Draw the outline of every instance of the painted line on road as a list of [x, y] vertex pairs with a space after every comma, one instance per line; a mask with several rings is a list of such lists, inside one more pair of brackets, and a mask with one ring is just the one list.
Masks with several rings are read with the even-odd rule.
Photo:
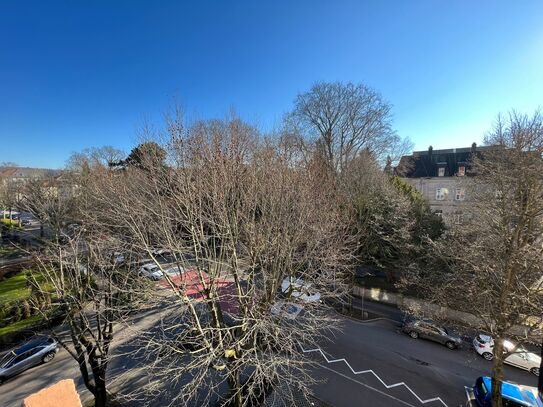
[[473, 389], [471, 387], [465, 386], [464, 386], [467, 399], [467, 403], [466, 406], [471, 406], [474, 404], [472, 403], [474, 399], [472, 396]]
[[372, 374], [376, 378], [388, 389], [401, 386], [405, 387], [421, 404], [425, 404], [433, 402], [440, 402], [443, 406], [448, 407], [448, 405], [439, 397], [424, 400], [417, 395], [408, 385], [403, 382], [388, 385], [371, 369], [359, 371], [355, 371], [349, 363], [345, 358], [339, 359], [335, 359], [329, 360], [323, 351], [319, 348], [311, 349], [307, 350], [303, 348], [300, 343], [300, 347], [303, 353], [311, 353], [316, 352], [320, 353], [327, 363], [329, 364], [341, 362], [344, 362], [347, 367], [351, 370], [353, 374], [357, 375], [362, 374]]
[[382, 395], [398, 401], [398, 402], [410, 407], [416, 407], [415, 405], [411, 404], [391, 395], [357, 380], [346, 375], [333, 369], [323, 365], [319, 363], [316, 364], [322, 368], [323, 368], [333, 372], [351, 381], [363, 386], [376, 392]]

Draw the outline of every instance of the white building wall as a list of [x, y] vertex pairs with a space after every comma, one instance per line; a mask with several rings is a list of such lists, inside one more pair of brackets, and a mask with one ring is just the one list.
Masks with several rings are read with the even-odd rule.
[[[443, 219], [447, 224], [462, 223], [463, 218], [466, 214], [466, 209], [469, 209], [470, 198], [467, 186], [469, 182], [469, 177], [439, 177], [417, 178], [401, 178], [406, 182], [416, 188], [430, 204], [430, 208], [435, 211], [442, 214]], [[457, 190], [463, 190], [464, 200], [457, 199]], [[442, 193], [438, 194], [440, 188]]]

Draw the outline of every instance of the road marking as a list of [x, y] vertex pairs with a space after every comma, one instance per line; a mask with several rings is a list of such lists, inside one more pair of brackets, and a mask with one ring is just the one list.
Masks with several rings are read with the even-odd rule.
[[398, 402], [410, 407], [416, 407], [415, 405], [411, 404], [400, 399], [375, 388], [355, 379], [348, 376], [331, 368], [330, 368], [319, 363], [316, 364], [322, 368], [323, 368], [331, 371], [351, 381], [361, 385], [378, 393], [382, 395], [398, 401]]
[[346, 359], [337, 359], [329, 360], [322, 350], [318, 348], [306, 350], [300, 345], [299, 345], [303, 353], [309, 353], [316, 352], [320, 353], [327, 363], [329, 364], [341, 362], [344, 362], [347, 367], [351, 370], [353, 374], [357, 375], [366, 373], [371, 374], [376, 378], [388, 389], [396, 387], [403, 386], [422, 404], [425, 404], [436, 401], [442, 403], [443, 406], [448, 407], [448, 405], [439, 397], [424, 400], [419, 397], [410, 387], [403, 382], [388, 385], [371, 369], [359, 371], [355, 371]]
[[470, 387], [466, 386], [464, 386], [467, 399], [467, 402], [466, 406], [473, 406], [473, 402], [471, 402], [475, 399], [472, 396], [472, 394], [469, 394], [474, 390]]

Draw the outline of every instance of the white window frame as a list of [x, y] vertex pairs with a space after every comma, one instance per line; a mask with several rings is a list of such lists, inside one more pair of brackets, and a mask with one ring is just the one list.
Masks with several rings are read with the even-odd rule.
[[461, 176], [465, 176], [465, 165], [460, 165], [458, 169], [458, 174], [456, 175]]
[[442, 188], [436, 188], [436, 192], [435, 199], [439, 201], [441, 201], [445, 200], [449, 193], [447, 188], [446, 188], [440, 187]]
[[465, 189], [463, 188], [456, 188], [455, 193], [455, 200], [458, 201], [464, 201], [465, 199]]
[[463, 224], [464, 220], [464, 214], [461, 212], [457, 212], [452, 214], [453, 222], [458, 225], [459, 225]]
[[445, 168], [443, 167], [439, 167], [438, 170], [438, 177], [444, 177], [445, 173]]

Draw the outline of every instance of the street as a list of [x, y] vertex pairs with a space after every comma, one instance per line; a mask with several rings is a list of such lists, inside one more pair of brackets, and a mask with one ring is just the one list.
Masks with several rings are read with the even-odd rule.
[[[471, 349], [450, 350], [436, 343], [419, 339], [414, 340], [399, 331], [393, 323], [387, 321], [365, 322], [344, 319], [342, 332], [329, 339], [321, 348], [329, 360], [345, 358], [354, 371], [372, 370], [375, 374], [369, 373], [354, 374], [344, 362], [329, 363], [323, 356], [315, 352], [315, 359], [321, 366], [315, 370], [317, 375], [327, 381], [314, 389], [317, 397], [338, 407], [357, 405], [380, 406], [430, 405], [464, 406], [466, 402], [464, 386], [472, 386], [478, 376], [490, 374], [492, 364], [479, 356]], [[505, 365], [505, 379], [536, 387], [537, 379], [533, 374]], [[404, 382], [405, 386], [398, 386], [388, 389], [378, 378], [389, 386]], [[442, 401], [420, 402], [439, 397]], [[406, 386], [414, 392], [416, 396], [409, 391]]]
[[[466, 406], [465, 386], [472, 386], [477, 376], [490, 374], [491, 363], [478, 356], [472, 349], [450, 350], [443, 346], [429, 341], [412, 339], [399, 331], [395, 323], [387, 320], [364, 322], [342, 318], [341, 331], [321, 343], [320, 350], [303, 348], [316, 363], [312, 374], [320, 381], [314, 388], [315, 395], [323, 401], [337, 407], [358, 405], [379, 407], [392, 406]], [[79, 377], [77, 365], [62, 348], [56, 358], [48, 364], [36, 367], [6, 382], [1, 388], [0, 405], [7, 407], [19, 407], [24, 397], [61, 379], [74, 378], [79, 392], [84, 399], [90, 397]], [[138, 317], [130, 329], [124, 329], [117, 335], [110, 370], [111, 377], [140, 363], [119, 349], [130, 343], [130, 337], [138, 330], [148, 328], [156, 318], [156, 310], [151, 310]], [[537, 378], [530, 373], [505, 365], [505, 379], [532, 386], [537, 384]]]

